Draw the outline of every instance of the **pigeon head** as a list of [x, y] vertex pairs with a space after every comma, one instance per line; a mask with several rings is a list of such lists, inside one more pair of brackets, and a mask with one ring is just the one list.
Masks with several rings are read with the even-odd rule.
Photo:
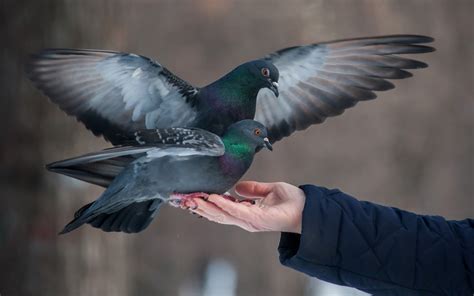
[[260, 88], [268, 88], [278, 97], [279, 93], [278, 88], [279, 72], [275, 65], [269, 61], [263, 59], [259, 59], [245, 63], [240, 66], [247, 70], [252, 76], [252, 77]]
[[[261, 89], [268, 88], [277, 96], [279, 95], [278, 87], [279, 71], [270, 61], [261, 59], [248, 62], [240, 65], [216, 81], [200, 89], [198, 94], [199, 98], [199, 108], [203, 111], [203, 115], [209, 113], [212, 117], [206, 115], [199, 118], [203, 123], [199, 122], [196, 126], [200, 127], [203, 126], [210, 131], [220, 135], [226, 130], [229, 125], [244, 119], [252, 119], [255, 117], [258, 95]], [[208, 122], [214, 120], [214, 122]]]
[[[227, 150], [244, 151], [248, 151], [257, 152], [265, 147], [271, 151], [273, 150], [271, 143], [269, 142], [267, 128], [262, 124], [254, 120], [243, 120], [238, 122], [231, 125], [223, 136], [222, 138]], [[238, 145], [239, 149], [235, 149]]]

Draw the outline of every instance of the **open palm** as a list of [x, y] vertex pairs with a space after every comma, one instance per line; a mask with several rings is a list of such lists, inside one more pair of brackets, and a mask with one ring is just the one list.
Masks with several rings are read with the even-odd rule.
[[302, 212], [305, 201], [305, 196], [302, 190], [290, 184], [281, 182], [275, 183], [262, 183], [251, 181], [244, 181], [236, 185], [236, 192], [241, 196], [255, 201], [255, 203], [245, 202], [237, 202], [219, 195], [210, 195], [207, 201], [202, 199], [196, 199], [197, 208], [191, 211], [212, 221], [223, 224], [238, 226], [250, 232], [267, 231], [275, 231], [301, 233], [301, 228]]

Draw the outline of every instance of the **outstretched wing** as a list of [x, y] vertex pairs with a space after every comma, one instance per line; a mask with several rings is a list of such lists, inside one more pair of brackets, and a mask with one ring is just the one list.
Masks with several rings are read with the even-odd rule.
[[194, 99], [198, 90], [187, 83], [156, 62], [146, 57], [137, 55], [110, 51], [74, 49], [46, 49], [32, 56], [27, 71], [29, 77], [39, 89], [45, 93], [52, 101], [68, 114], [74, 116], [96, 135], [102, 135], [114, 144], [120, 144], [117, 135], [141, 129], [180, 126], [186, 126], [194, 120], [197, 111], [194, 107]]
[[411, 35], [395, 35], [387, 36], [351, 39], [288, 48], [269, 55], [265, 59], [270, 60], [280, 71], [279, 88], [280, 95], [277, 99], [270, 91], [261, 91], [257, 99], [256, 120], [261, 122], [268, 128], [271, 142], [275, 142], [289, 135], [297, 130], [302, 130], [313, 124], [322, 123], [327, 117], [341, 114], [347, 108], [354, 106], [358, 101], [374, 99], [376, 95], [373, 91], [385, 91], [395, 87], [388, 79], [400, 79], [412, 76], [406, 69], [426, 68], [427, 64], [418, 61], [397, 56], [399, 54], [413, 54], [431, 52], [434, 48], [419, 44], [433, 42], [432, 38], [423, 36]]
[[204, 130], [193, 128], [169, 128], [165, 129], [141, 130], [134, 133], [126, 141], [126, 145], [115, 147], [69, 159], [64, 160], [52, 163], [46, 166], [48, 170], [59, 173], [97, 185], [107, 187], [120, 172], [130, 163], [139, 158], [145, 157], [151, 159], [168, 155], [179, 156], [199, 155], [216, 156], [220, 156], [224, 154], [225, 148], [221, 139], [216, 135]]

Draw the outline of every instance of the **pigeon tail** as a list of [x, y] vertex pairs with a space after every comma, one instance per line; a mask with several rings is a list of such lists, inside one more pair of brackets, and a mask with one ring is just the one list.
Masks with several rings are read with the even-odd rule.
[[65, 234], [81, 226], [86, 223], [96, 228], [99, 228], [107, 232], [114, 232], [137, 233], [142, 231], [149, 226], [163, 202], [161, 199], [154, 199], [141, 202], [133, 203], [113, 213], [87, 213], [87, 211], [93, 203], [88, 204], [79, 209], [75, 214], [75, 218], [68, 224], [64, 228], [59, 234]]

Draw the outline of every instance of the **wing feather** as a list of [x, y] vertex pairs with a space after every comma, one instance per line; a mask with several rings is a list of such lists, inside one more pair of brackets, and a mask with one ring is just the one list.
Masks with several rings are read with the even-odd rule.
[[278, 68], [280, 73], [279, 86], [280, 96], [276, 99], [271, 92], [261, 91], [258, 96], [255, 119], [263, 123], [268, 128], [271, 141], [275, 142], [297, 130], [303, 130], [313, 124], [322, 123], [327, 117], [339, 115], [346, 109], [356, 105], [359, 101], [376, 99], [375, 91], [385, 91], [395, 87], [388, 79], [401, 79], [413, 76], [408, 70], [428, 67], [426, 63], [398, 56], [398, 54], [414, 54], [430, 52], [435, 49], [422, 44], [434, 41], [430, 37], [415, 35], [393, 35], [387, 36], [362, 38], [334, 41], [304, 46], [292, 47], [280, 50], [265, 57]]
[[221, 139], [216, 135], [207, 131], [195, 128], [168, 128], [166, 129], [140, 130], [134, 133], [129, 137], [119, 139], [126, 145], [109, 148], [98, 152], [89, 153], [81, 156], [55, 162], [51, 163], [46, 166], [48, 170], [104, 187], [107, 187], [120, 172], [128, 165], [132, 162], [140, 158], [150, 159], [167, 156], [189, 156], [193, 155], [220, 156], [224, 154], [225, 148]]
[[[32, 56], [27, 71], [29, 77], [37, 87], [65, 112], [70, 115], [74, 116], [96, 135], [102, 135], [108, 140], [115, 144], [120, 144], [118, 135], [141, 129], [180, 126], [186, 126], [194, 120], [197, 111], [191, 103], [198, 90], [187, 83], [156, 62], [146, 57], [137, 55], [111, 51], [76, 49], [46, 49]], [[180, 118], [173, 116], [177, 112], [187, 115]]]

